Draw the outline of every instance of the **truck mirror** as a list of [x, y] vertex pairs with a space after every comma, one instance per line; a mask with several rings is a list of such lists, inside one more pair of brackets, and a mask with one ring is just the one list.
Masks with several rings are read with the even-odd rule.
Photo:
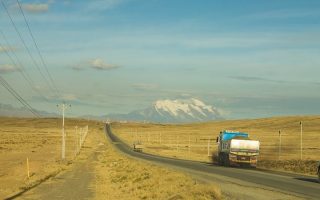
[[216, 138], [216, 143], [220, 142], [219, 141], [219, 137]]

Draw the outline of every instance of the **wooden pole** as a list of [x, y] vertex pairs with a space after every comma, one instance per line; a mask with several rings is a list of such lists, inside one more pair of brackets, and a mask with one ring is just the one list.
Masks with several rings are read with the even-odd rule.
[[29, 160], [27, 156], [27, 177], [30, 178], [30, 173], [29, 164]]
[[208, 147], [207, 145], [208, 153], [208, 158], [210, 155], [210, 138], [208, 138]]
[[279, 130], [279, 151], [278, 160], [280, 160], [281, 154], [281, 141], [282, 143], [281, 138], [281, 130]]
[[302, 160], [302, 155], [303, 147], [302, 144], [303, 146], [302, 141], [302, 133], [303, 135], [302, 126], [302, 121], [300, 121], [300, 160]]
[[190, 149], [191, 147], [190, 144], [191, 146], [190, 141], [190, 136], [189, 134], [188, 141], [188, 152], [190, 155]]

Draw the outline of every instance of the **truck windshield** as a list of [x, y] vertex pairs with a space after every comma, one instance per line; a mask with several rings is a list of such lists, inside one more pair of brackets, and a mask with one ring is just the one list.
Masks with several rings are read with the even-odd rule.
[[234, 133], [224, 132], [222, 136], [222, 140], [230, 140], [236, 137], [239, 137], [248, 138], [248, 134], [247, 133], [243, 133], [237, 132], [239, 133]]

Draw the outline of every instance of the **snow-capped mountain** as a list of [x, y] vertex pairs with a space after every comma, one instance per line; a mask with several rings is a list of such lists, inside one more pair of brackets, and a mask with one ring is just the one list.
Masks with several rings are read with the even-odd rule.
[[179, 123], [194, 122], [209, 121], [213, 120], [222, 119], [222, 117], [218, 109], [212, 106], [208, 105], [197, 99], [193, 98], [192, 99], [174, 100], [159, 100], [153, 103], [153, 105], [145, 109], [141, 110], [134, 111], [126, 115], [111, 115], [107, 117], [114, 120], [121, 120], [146, 121], [164, 123]]

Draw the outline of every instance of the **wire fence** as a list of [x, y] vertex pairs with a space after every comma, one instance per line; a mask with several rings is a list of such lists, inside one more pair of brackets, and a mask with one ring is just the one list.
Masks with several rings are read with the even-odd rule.
[[75, 129], [75, 134], [73, 138], [74, 144], [74, 157], [75, 157], [79, 154], [82, 147], [84, 143], [88, 133], [89, 128], [87, 127], [89, 126], [79, 127], [76, 126]]
[[[20, 182], [28, 178], [36, 176], [37, 177], [47, 174], [59, 169], [59, 163], [61, 163], [61, 150], [62, 152], [61, 143], [61, 130], [57, 129], [49, 128], [38, 129], [34, 128], [22, 129], [24, 128], [0, 128], [0, 161], [1, 165], [0, 172], [0, 178], [4, 180], [9, 179], [12, 181]], [[86, 138], [89, 132], [89, 126], [80, 126], [82, 127], [67, 128], [65, 131], [66, 135], [65, 140], [66, 138], [66, 156], [64, 162], [69, 162], [75, 159], [80, 152], [85, 143]]]
[[[120, 136], [130, 144], [132, 144], [136, 141], [142, 142], [147, 150], [153, 153], [183, 158], [187, 158], [201, 160], [208, 160], [214, 154], [216, 154], [218, 146], [216, 142], [216, 138], [219, 134], [212, 135], [201, 133], [197, 130], [167, 130], [159, 131], [159, 129], [153, 130], [150, 128], [142, 128], [138, 129], [124, 130], [119, 129]], [[278, 131], [264, 131], [251, 129], [252, 135], [251, 139], [258, 140], [260, 141], [260, 151], [259, 160], [288, 160], [292, 159], [315, 160], [319, 160], [320, 158], [319, 134], [313, 131], [304, 131], [302, 139], [299, 131], [295, 132], [291, 130], [282, 132], [280, 137]]]

